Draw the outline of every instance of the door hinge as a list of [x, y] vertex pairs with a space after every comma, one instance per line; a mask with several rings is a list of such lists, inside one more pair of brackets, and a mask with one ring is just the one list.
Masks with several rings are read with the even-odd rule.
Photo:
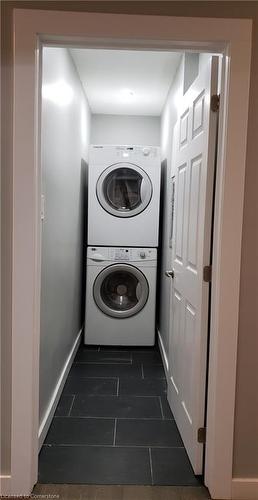
[[212, 281], [212, 266], [210, 265], [208, 266], [204, 266], [203, 271], [203, 280], [204, 282], [208, 282], [208, 283]]
[[220, 102], [220, 95], [216, 94], [214, 94], [211, 96], [210, 107], [213, 112], [217, 112], [219, 110]]
[[200, 428], [199, 427], [197, 437], [198, 443], [200, 443], [204, 444], [206, 441], [206, 428], [204, 427]]

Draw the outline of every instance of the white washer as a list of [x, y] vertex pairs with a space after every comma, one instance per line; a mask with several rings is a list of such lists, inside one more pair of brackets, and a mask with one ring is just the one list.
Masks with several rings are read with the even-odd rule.
[[119, 245], [131, 247], [158, 247], [159, 222], [160, 184], [160, 173], [161, 169], [160, 158], [160, 148], [143, 146], [128, 146], [96, 145], [90, 147], [88, 187], [88, 245], [118, 246]]
[[101, 247], [88, 247], [87, 254], [86, 314], [85, 319], [85, 344], [110, 345], [119, 345], [123, 346], [130, 345], [154, 345], [155, 339], [155, 313], [156, 289], [157, 250], [148, 248], [127, 248], [115, 247], [111, 248]]

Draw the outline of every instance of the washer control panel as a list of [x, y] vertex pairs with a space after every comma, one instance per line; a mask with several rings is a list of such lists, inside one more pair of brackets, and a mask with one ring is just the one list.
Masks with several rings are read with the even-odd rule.
[[157, 248], [138, 248], [116, 247], [88, 247], [87, 255], [90, 260], [97, 262], [97, 261], [101, 262], [106, 260], [116, 262], [122, 261], [125, 262], [132, 262], [153, 260], [157, 259]]

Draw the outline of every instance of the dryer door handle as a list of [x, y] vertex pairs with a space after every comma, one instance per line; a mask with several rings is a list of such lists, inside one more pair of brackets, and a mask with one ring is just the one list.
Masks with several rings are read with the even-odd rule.
[[147, 193], [147, 189], [146, 182], [144, 178], [142, 178], [141, 186], [140, 191], [141, 201], [143, 202], [145, 198]]

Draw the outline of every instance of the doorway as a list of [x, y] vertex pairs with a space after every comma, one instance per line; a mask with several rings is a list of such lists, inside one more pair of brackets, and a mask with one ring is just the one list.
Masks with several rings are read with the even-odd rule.
[[[147, 38], [170, 39], [170, 33], [173, 32], [173, 37], [177, 42], [177, 48], [180, 44], [180, 40], [191, 37], [192, 42], [185, 45], [192, 46], [198, 41], [204, 50], [211, 50], [210, 44], [204, 42], [208, 39], [214, 41], [213, 49], [228, 53], [228, 42], [221, 47], [220, 39], [230, 40], [230, 47], [231, 69], [229, 87], [222, 87], [230, 90], [230, 100], [228, 104], [228, 133], [225, 141], [221, 142], [225, 128], [225, 123], [223, 118], [219, 134], [219, 164], [227, 167], [227, 175], [236, 181], [229, 184], [237, 190], [237, 196], [230, 198], [230, 204], [238, 206], [237, 212], [240, 217], [238, 224], [239, 232], [241, 228], [240, 220], [242, 211], [243, 191], [239, 186], [243, 186], [243, 167], [245, 163], [245, 148], [248, 88], [248, 79], [250, 64], [250, 26], [248, 21], [230, 20], [222, 24], [212, 19], [200, 21], [201, 26], [189, 19], [184, 20], [184, 26], [177, 20], [166, 18], [158, 18], [159, 23], [154, 17], [150, 18], [146, 17], [143, 24], [143, 16], [124, 16], [124, 22], [133, 29], [133, 38], [142, 36], [144, 26]], [[212, 328], [216, 333], [212, 348], [215, 355], [218, 347], [220, 354], [216, 362], [211, 364], [209, 381], [209, 391], [212, 395], [212, 407], [208, 404], [209, 422], [209, 429], [212, 430], [213, 439], [211, 441], [208, 434], [209, 449], [206, 473], [207, 484], [212, 491], [212, 495], [219, 497], [230, 498], [232, 462], [230, 457], [231, 453], [222, 459], [223, 454], [217, 455], [214, 451], [214, 445], [217, 450], [223, 441], [223, 448], [226, 440], [231, 442], [230, 448], [232, 452], [232, 436], [231, 431], [233, 423], [233, 396], [232, 385], [227, 393], [229, 397], [225, 399], [225, 392], [223, 392], [223, 405], [218, 384], [214, 385], [218, 372], [223, 379], [224, 370], [228, 374], [232, 369], [232, 378], [234, 386], [234, 375], [236, 345], [238, 294], [239, 283], [236, 279], [236, 269], [239, 269], [239, 260], [240, 252], [239, 241], [234, 239], [226, 230], [227, 225], [222, 225], [219, 235], [218, 247], [215, 252], [216, 279], [214, 285], [214, 293], [217, 298], [219, 290], [225, 300], [221, 302], [213, 301], [213, 313], [216, 320], [212, 322]], [[93, 36], [101, 30], [101, 34], [108, 34], [110, 26], [106, 15], [82, 15], [62, 13], [50, 13], [45, 12], [33, 13], [33, 26], [28, 30], [28, 14], [18, 10], [15, 14], [15, 24], [20, 28], [16, 30], [15, 47], [16, 66], [15, 83], [15, 94], [16, 98], [15, 117], [15, 130], [21, 129], [25, 135], [29, 134], [26, 144], [33, 144], [34, 151], [34, 142], [30, 140], [35, 116], [31, 106], [26, 107], [26, 103], [30, 102], [31, 94], [30, 89], [34, 88], [34, 71], [28, 73], [28, 65], [25, 73], [22, 64], [18, 65], [18, 60], [23, 57], [23, 51], [29, 50], [31, 67], [34, 67], [34, 45], [36, 33], [48, 33], [51, 39], [51, 33], [58, 33], [62, 36], [68, 36], [71, 31], [71, 24], [76, 20], [76, 25], [73, 29], [73, 33], [82, 36], [86, 28]], [[21, 143], [15, 144], [19, 166], [14, 163], [15, 174], [14, 193], [19, 192], [20, 176], [22, 172], [22, 185], [26, 184], [27, 188], [25, 198], [18, 196], [14, 217], [16, 227], [16, 216], [24, 222], [23, 228], [27, 231], [26, 247], [27, 251], [19, 253], [19, 257], [14, 253], [15, 276], [13, 285], [18, 294], [18, 283], [23, 281], [23, 272], [27, 278], [32, 274], [31, 262], [34, 262], [33, 269], [38, 269], [38, 261], [35, 255], [35, 233], [38, 239], [35, 206], [35, 196], [28, 196], [28, 188], [34, 186], [35, 177], [33, 155], [27, 158], [27, 150], [23, 149]], [[31, 285], [26, 297], [26, 305], [19, 294], [15, 296], [15, 311], [18, 312], [19, 308], [23, 307], [22, 321], [13, 322], [13, 339], [15, 347], [13, 351], [13, 361], [15, 368], [13, 374], [13, 420], [15, 428], [19, 420], [21, 402], [19, 396], [20, 381], [26, 382], [26, 391], [28, 391], [28, 400], [30, 400], [29, 394], [34, 393], [34, 389], [37, 385], [37, 380], [33, 379], [33, 390], [31, 372], [28, 369], [26, 378], [18, 361], [22, 352], [32, 352], [32, 345], [36, 350], [32, 358], [37, 365], [37, 344], [29, 342], [32, 323], [38, 332], [38, 307], [36, 307], [36, 319], [34, 312], [32, 322], [27, 320], [31, 315], [31, 301], [35, 300], [38, 306], [38, 280], [31, 279]], [[25, 449], [29, 448], [28, 457], [35, 456], [36, 424], [37, 405], [33, 405], [34, 410], [31, 415], [30, 406], [26, 406], [29, 417], [23, 421], [24, 430], [22, 434], [24, 441]], [[221, 414], [225, 411], [225, 400], [228, 406], [228, 413], [232, 418], [228, 418], [229, 432], [222, 441], [214, 439], [214, 435], [220, 435], [221, 430], [218, 424], [220, 419], [214, 419], [215, 415]], [[35, 466], [32, 471], [25, 460], [18, 476], [23, 479], [24, 491], [28, 491], [28, 486], [35, 477]], [[227, 283], [231, 283], [231, 307], [228, 313], [231, 319], [230, 324], [226, 320], [227, 327], [223, 329], [223, 316], [222, 311], [226, 304], [227, 293], [225, 289]], [[229, 200], [228, 196], [221, 197], [221, 184], [219, 181], [219, 212], [222, 219], [226, 224], [228, 211], [232, 212], [225, 200]], [[231, 249], [228, 265], [223, 266], [223, 281], [217, 265], [227, 259], [229, 249]], [[231, 346], [229, 350], [232, 354], [231, 365], [223, 354], [225, 345]], [[28, 333], [24, 337], [21, 352], [17, 328]], [[226, 482], [217, 481], [217, 475], [222, 468], [227, 478]], [[120, 23], [112, 28], [113, 36], [121, 37], [119, 30]], [[31, 126], [24, 128], [20, 118], [26, 115]], [[26, 255], [29, 260], [28, 265], [19, 265], [21, 257]], [[24, 170], [29, 174], [28, 180], [21, 168], [22, 164], [33, 167]], [[241, 37], [245, 37], [246, 45], [241, 45], [240, 38], [233, 33], [241, 33]], [[31, 81], [26, 87], [28, 94], [21, 83], [27, 78]], [[23, 219], [24, 211], [24, 202], [27, 208], [31, 205], [31, 209]], [[16, 241], [24, 247], [24, 240], [16, 234]], [[223, 349], [219, 348], [221, 344], [217, 342], [223, 332]], [[12, 474], [15, 478], [16, 464], [15, 460], [12, 467]], [[25, 31], [28, 36], [25, 43], [24, 35], [25, 19], [27, 24]], [[235, 283], [236, 291], [232, 298], [232, 283]], [[228, 250], [226, 254], [220, 252], [221, 245]], [[215, 467], [210, 468], [211, 464], [216, 462], [216, 456], [220, 457]], [[17, 484], [13, 483], [12, 492], [18, 491]], [[23, 111], [17, 109], [17, 102], [24, 107]], [[220, 172], [220, 181], [225, 172], [223, 168]], [[28, 213], [36, 219], [31, 223]], [[227, 181], [224, 185], [224, 191], [229, 187]], [[63, 22], [66, 27], [63, 31], [60, 27]], [[49, 14], [52, 20], [53, 24], [49, 25]], [[93, 26], [94, 22], [97, 22], [98, 30]], [[24, 98], [24, 91], [27, 97], [20, 100], [21, 94]], [[238, 123], [238, 128], [233, 127], [233, 123]], [[227, 100], [227, 92], [223, 94]], [[243, 79], [238, 79], [243, 73]], [[14, 457], [16, 447], [14, 442]], [[222, 152], [227, 151], [226, 157]], [[207, 472], [213, 470], [212, 475]], [[118, 16], [120, 21], [123, 16]], [[34, 32], [36, 24], [38, 28]], [[240, 65], [241, 71], [237, 71]], [[236, 75], [239, 76], [236, 83]], [[239, 90], [242, 94], [240, 99]], [[26, 307], [27, 301], [30, 306]], [[234, 102], [239, 104], [234, 106]], [[35, 464], [34, 459], [31, 463]], [[225, 73], [228, 76], [227, 69]]]
[[[160, 137], [163, 145], [167, 132], [173, 135], [173, 128], [179, 116], [177, 110], [173, 110], [168, 132], [163, 125], [164, 117], [171, 104], [180, 102], [199, 74], [199, 54], [191, 55], [180, 52], [79, 49], [44, 47], [42, 64], [41, 159], [43, 211], [41, 216], [42, 240], [41, 293], [40, 392], [40, 439], [39, 482], [112, 483], [191, 485], [200, 483], [195, 477], [175, 421], [167, 403], [165, 374], [157, 347], [152, 349], [147, 346], [155, 343], [155, 308], [158, 316], [164, 314], [162, 302], [157, 294], [158, 308], [155, 307], [156, 279], [155, 257], [158, 241], [159, 197], [167, 203], [166, 195], [160, 191]], [[163, 178], [170, 179], [172, 140], [162, 149]], [[165, 248], [159, 245], [159, 259], [163, 261], [170, 241], [164, 241]], [[125, 426], [136, 429], [129, 440], [123, 438]], [[86, 344], [77, 351], [81, 330]], [[169, 222], [162, 211], [160, 217], [166, 230]], [[108, 255], [108, 265], [100, 264], [106, 251]], [[160, 287], [164, 288], [165, 276], [159, 276]], [[126, 257], [125, 264], [120, 263], [124, 251]], [[117, 254], [114, 264], [110, 252]], [[169, 335], [160, 328], [161, 336]], [[84, 275], [87, 282], [86, 301]], [[127, 388], [126, 377], [130, 382]]]

